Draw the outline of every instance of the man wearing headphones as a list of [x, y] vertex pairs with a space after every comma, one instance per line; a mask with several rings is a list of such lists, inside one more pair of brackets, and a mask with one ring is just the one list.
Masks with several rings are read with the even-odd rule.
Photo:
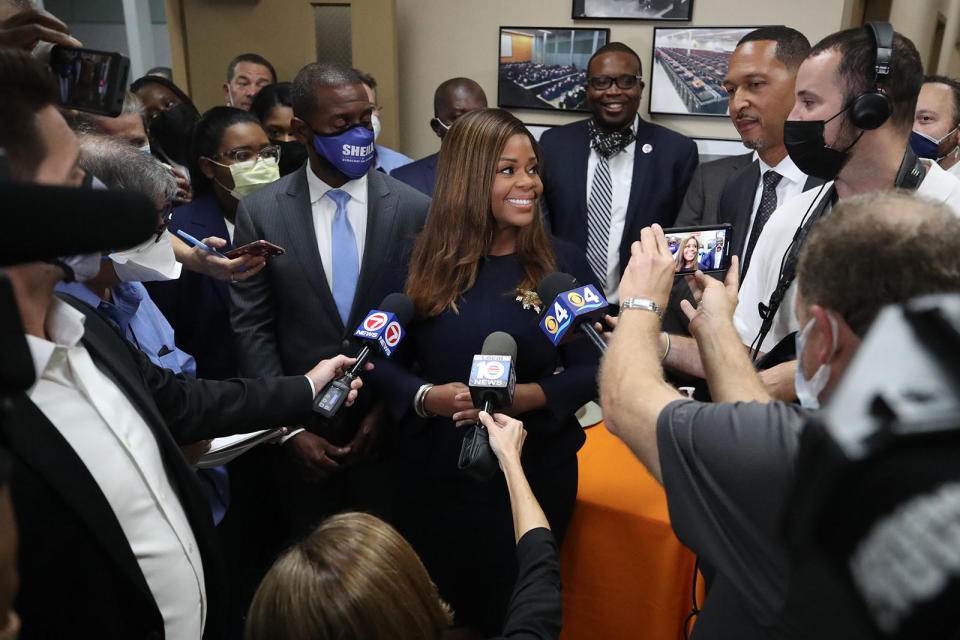
[[[793, 309], [797, 290], [793, 280], [797, 255], [809, 231], [838, 199], [893, 187], [911, 189], [960, 213], [960, 182], [932, 161], [918, 160], [909, 145], [917, 99], [924, 78], [920, 57], [913, 43], [886, 23], [869, 23], [862, 28], [848, 29], [828, 36], [814, 46], [798, 70], [796, 85], [796, 103], [785, 125], [784, 138], [789, 155], [801, 171], [828, 181], [821, 189], [808, 191], [779, 206], [760, 236], [751, 259], [751, 266], [741, 286], [734, 322], [742, 342], [766, 353], [800, 327]], [[865, 288], [879, 284], [864, 282]]]

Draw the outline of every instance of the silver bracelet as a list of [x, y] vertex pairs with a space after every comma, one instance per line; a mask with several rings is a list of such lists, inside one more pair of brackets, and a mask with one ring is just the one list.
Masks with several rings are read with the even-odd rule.
[[415, 395], [413, 401], [413, 408], [415, 412], [419, 417], [424, 418], [434, 417], [435, 415], [425, 409], [424, 402], [427, 392], [435, 385], [428, 383], [420, 386]]
[[633, 297], [625, 300], [621, 303], [620, 308], [621, 313], [630, 309], [640, 309], [650, 311], [654, 313], [662, 320], [662, 309], [653, 300], [646, 298]]

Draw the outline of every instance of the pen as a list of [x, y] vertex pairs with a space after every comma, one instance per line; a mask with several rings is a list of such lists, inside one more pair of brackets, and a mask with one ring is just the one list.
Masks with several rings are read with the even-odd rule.
[[[218, 257], [229, 260], [230, 259], [218, 251], [210, 247], [179, 228], [176, 233], [176, 234], [184, 240], [193, 245], [199, 247], [212, 254]], [[239, 271], [246, 271], [246, 269], [240, 266]]]

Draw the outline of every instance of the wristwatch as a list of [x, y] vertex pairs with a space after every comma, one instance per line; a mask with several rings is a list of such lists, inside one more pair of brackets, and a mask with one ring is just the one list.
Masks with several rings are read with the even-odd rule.
[[662, 320], [662, 314], [661, 307], [652, 300], [647, 298], [633, 297], [625, 300], [621, 303], [620, 308], [621, 313], [626, 310], [631, 309], [641, 309], [653, 312]]

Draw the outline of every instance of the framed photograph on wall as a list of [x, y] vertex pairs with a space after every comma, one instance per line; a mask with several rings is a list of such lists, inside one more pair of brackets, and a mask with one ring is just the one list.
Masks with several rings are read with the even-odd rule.
[[711, 138], [693, 138], [698, 150], [700, 164], [720, 159], [726, 157], [745, 154], [753, 151], [744, 146], [740, 139]]
[[544, 27], [499, 27], [498, 107], [575, 111], [586, 112], [586, 70], [589, 59], [597, 49], [609, 42], [609, 29], [552, 28]]
[[539, 142], [541, 137], [543, 133], [557, 125], [536, 124], [532, 123], [524, 123], [525, 127], [528, 129], [535, 139]]
[[728, 112], [728, 95], [723, 85], [730, 57], [739, 39], [757, 27], [718, 27], [654, 28], [653, 64], [650, 74], [650, 114], [710, 116], [726, 116]]
[[579, 19], [671, 21], [689, 21], [691, 17], [693, 0], [573, 0], [572, 7], [572, 19]]

